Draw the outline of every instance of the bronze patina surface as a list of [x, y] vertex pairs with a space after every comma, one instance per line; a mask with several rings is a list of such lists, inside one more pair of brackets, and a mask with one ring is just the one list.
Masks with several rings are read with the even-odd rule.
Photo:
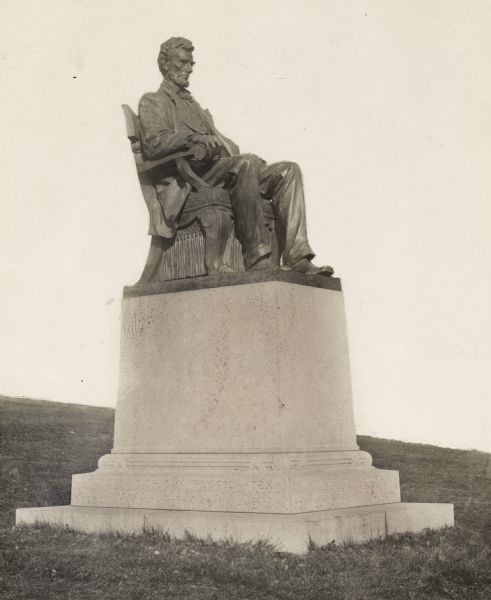
[[[316, 267], [312, 262], [314, 255], [307, 236], [304, 190], [300, 168], [295, 162], [284, 161], [269, 164], [254, 154], [241, 154], [238, 145], [218, 131], [209, 110], [203, 109], [187, 89], [194, 64], [192, 43], [184, 38], [171, 38], [161, 45], [157, 63], [164, 79], [156, 92], [144, 94], [139, 103], [134, 138], [132, 145], [142, 186], [150, 215], [150, 233], [154, 239], [141, 283], [179, 277], [163, 275], [158, 267], [162, 256], [173, 244], [179, 229], [196, 219], [204, 233], [204, 270], [207, 274], [237, 272], [237, 262], [227, 258], [227, 245], [232, 229], [240, 245], [244, 270], [271, 270], [281, 265], [299, 273], [333, 275], [332, 267]], [[212, 210], [189, 211], [195, 195]], [[229, 196], [229, 210], [224, 209], [225, 201], [216, 202], [217, 189]], [[274, 227], [266, 220], [268, 211], [273, 213]], [[199, 273], [201, 268], [195, 267], [193, 272]], [[265, 210], [265, 202], [271, 206]]]

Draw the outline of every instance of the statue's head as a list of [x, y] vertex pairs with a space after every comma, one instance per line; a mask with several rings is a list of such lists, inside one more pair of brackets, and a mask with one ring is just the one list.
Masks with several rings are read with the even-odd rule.
[[191, 42], [185, 38], [177, 37], [172, 37], [161, 44], [160, 51], [158, 57], [158, 65], [163, 77], [176, 85], [184, 88], [189, 86], [189, 76], [193, 70], [194, 61], [192, 53], [194, 48]]

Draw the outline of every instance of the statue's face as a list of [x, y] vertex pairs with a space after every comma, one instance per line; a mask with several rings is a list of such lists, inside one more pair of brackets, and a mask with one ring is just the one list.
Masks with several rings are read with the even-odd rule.
[[166, 74], [166, 78], [177, 86], [185, 88], [189, 86], [189, 77], [193, 70], [194, 61], [192, 52], [179, 48], [173, 54], [170, 60], [169, 60]]

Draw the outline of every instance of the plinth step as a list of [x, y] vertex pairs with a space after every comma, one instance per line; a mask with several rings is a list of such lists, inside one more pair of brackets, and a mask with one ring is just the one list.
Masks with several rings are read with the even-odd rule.
[[376, 469], [372, 467], [347, 467], [343, 465], [333, 469], [325, 468], [278, 470], [243, 470], [200, 468], [101, 468], [92, 473], [73, 475], [71, 502], [75, 506], [96, 507], [144, 508], [159, 510], [248, 513], [290, 514], [339, 509], [350, 507], [397, 503], [401, 501], [398, 473], [394, 471]]
[[388, 535], [420, 532], [427, 528], [437, 529], [455, 524], [452, 504], [403, 503], [393, 503], [343, 509], [291, 514], [278, 514], [159, 510], [68, 506], [25, 508], [16, 510], [16, 524], [48, 523], [90, 533], [110, 532], [139, 533], [146, 531], [168, 532], [173, 537], [182, 538], [188, 532], [202, 538], [210, 537], [215, 540], [233, 539], [239, 542], [247, 542], [267, 539], [281, 550], [294, 553], [303, 553], [307, 551], [310, 539], [319, 546], [329, 543], [359, 543], [374, 539], [385, 539]]

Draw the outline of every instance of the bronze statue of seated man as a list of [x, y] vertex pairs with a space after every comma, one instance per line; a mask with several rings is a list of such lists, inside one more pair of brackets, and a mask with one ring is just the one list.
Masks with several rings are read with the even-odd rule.
[[[184, 38], [171, 38], [161, 45], [158, 57], [158, 65], [164, 80], [156, 93], [147, 93], [140, 100], [139, 111], [141, 151], [144, 160], [155, 160], [200, 144], [205, 148], [204, 159], [192, 163], [193, 169], [202, 180], [215, 187], [223, 187], [229, 194], [234, 215], [236, 237], [241, 241], [245, 270], [277, 268], [271, 260], [271, 249], [265, 239], [263, 204], [265, 198], [271, 200], [282, 268], [308, 274], [332, 275], [332, 267], [317, 267], [312, 262], [314, 255], [307, 238], [304, 192], [301, 173], [297, 164], [292, 162], [279, 162], [269, 165], [253, 154], [241, 154], [237, 145], [218, 131], [208, 110], [203, 110], [187, 89], [194, 64], [192, 43]], [[190, 190], [176, 175], [174, 179], [166, 174], [166, 179], [157, 185], [159, 201], [168, 215], [167, 222], [171, 232], [176, 230], [178, 216], [185, 203]]]

